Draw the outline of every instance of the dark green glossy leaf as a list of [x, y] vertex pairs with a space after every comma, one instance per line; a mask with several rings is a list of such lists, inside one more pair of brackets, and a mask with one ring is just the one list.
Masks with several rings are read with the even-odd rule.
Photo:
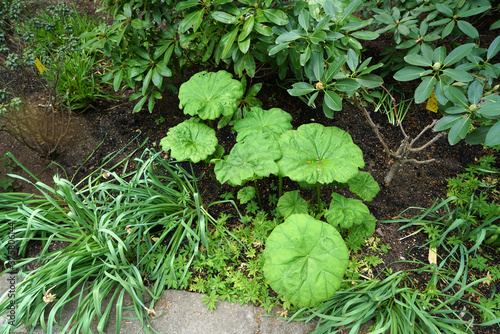
[[356, 78], [356, 80], [361, 86], [369, 88], [375, 88], [381, 86], [383, 83], [383, 79], [380, 77], [376, 75], [372, 74], [363, 74]]
[[491, 128], [486, 136], [485, 144], [491, 147], [495, 146], [500, 145], [500, 121], [497, 121]]
[[335, 88], [340, 91], [346, 92], [350, 91], [354, 91], [358, 89], [360, 87], [360, 83], [359, 82], [355, 80], [350, 78], [345, 78], [347, 79], [342, 79], [338, 80], [335, 84]]
[[444, 92], [447, 98], [454, 103], [461, 106], [468, 107], [468, 100], [459, 88], [452, 86], [446, 86], [444, 90]]
[[379, 36], [379, 34], [375, 32], [369, 31], [356, 31], [351, 34], [351, 36], [358, 39], [367, 40], [374, 40], [378, 38]]
[[293, 41], [302, 37], [301, 31], [297, 29], [296, 29], [283, 34], [282, 34], [276, 38], [276, 44]]
[[238, 32], [238, 28], [236, 27], [231, 31], [227, 33], [221, 38], [221, 42], [220, 43], [222, 47], [223, 45], [223, 52], [222, 50], [221, 58], [225, 58], [228, 53], [233, 45], [237, 36]]
[[470, 37], [474, 39], [475, 39], [479, 38], [479, 34], [477, 30], [473, 25], [466, 21], [460, 20], [457, 23], [458, 28], [465, 34]]
[[443, 74], [448, 76], [455, 80], [455, 81], [464, 82], [469, 82], [473, 80], [473, 77], [467, 72], [463, 70], [457, 69], [447, 68], [443, 70]]
[[485, 117], [490, 118], [500, 118], [500, 102], [490, 102], [483, 105], [482, 105], [478, 111], [479, 114]]
[[443, 63], [443, 66], [449, 66], [454, 64], [462, 59], [469, 54], [476, 45], [473, 43], [463, 45], [459, 46], [451, 51], [445, 59]]
[[195, 31], [199, 28], [202, 22], [204, 13], [205, 13], [205, 9], [201, 9], [201, 10], [196, 11], [187, 15], [179, 24], [178, 30], [180, 34], [184, 34], [188, 29], [193, 28], [193, 31]]
[[268, 51], [269, 56], [270, 56], [274, 55], [283, 50], [288, 48], [289, 47], [289, 43], [287, 42], [285, 43], [284, 43], [272, 45], [269, 46]]
[[237, 17], [225, 12], [219, 11], [215, 11], [210, 14], [212, 17], [214, 19], [225, 24], [234, 24], [239, 21]]
[[499, 36], [494, 39], [494, 40], [490, 45], [488, 48], [487, 54], [487, 58], [488, 60], [494, 57], [500, 50], [500, 36]]
[[422, 103], [426, 101], [429, 97], [433, 90], [436, 82], [436, 79], [433, 77], [426, 77], [420, 84], [417, 88], [415, 92], [415, 103]]
[[409, 81], [417, 79], [430, 73], [431, 73], [431, 70], [425, 70], [419, 67], [415, 67], [411, 66], [410, 67], [406, 67], [398, 71], [394, 74], [394, 79], [400, 81]]
[[433, 65], [431, 60], [427, 58], [417, 54], [412, 54], [405, 56], [404, 59], [406, 62], [412, 65], [425, 67], [426, 66], [431, 66]]
[[264, 9], [263, 12], [266, 18], [270, 21], [278, 25], [284, 25], [288, 23], [288, 18], [286, 14], [283, 11], [275, 9]]
[[434, 131], [443, 131], [448, 129], [452, 127], [458, 120], [462, 118], [462, 116], [460, 115], [449, 115], [451, 116], [446, 116], [441, 119], [436, 123], [434, 127]]
[[483, 93], [483, 86], [479, 81], [475, 81], [470, 84], [470, 85], [467, 92], [468, 96], [468, 99], [471, 104], [475, 104], [477, 105], [480, 101], [482, 97]]
[[455, 123], [453, 125], [450, 130], [448, 134], [448, 140], [450, 144], [450, 145], [454, 145], [460, 141], [460, 140], [465, 138], [467, 134], [471, 124], [471, 120], [468, 116], [463, 116]]
[[315, 89], [311, 84], [303, 82], [299, 82], [292, 85], [292, 89], [288, 89], [287, 92], [292, 96], [300, 96], [313, 92]]
[[342, 110], [342, 99], [338, 94], [333, 91], [329, 90], [327, 90], [323, 93], [325, 93], [324, 100], [324, 102], [328, 108], [335, 111], [339, 111]]

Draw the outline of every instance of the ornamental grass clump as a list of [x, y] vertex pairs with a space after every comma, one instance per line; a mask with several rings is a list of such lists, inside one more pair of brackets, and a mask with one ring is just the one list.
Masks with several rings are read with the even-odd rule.
[[[0, 314], [8, 313], [11, 301], [16, 305], [16, 323], [7, 330], [12, 330], [23, 325], [30, 327], [41, 326], [45, 332], [52, 333], [57, 322], [64, 333], [77, 333], [88, 332], [93, 318], [98, 317], [97, 330], [101, 332], [105, 331], [111, 312], [111, 306], [116, 305], [117, 333], [120, 328], [125, 292], [129, 295], [134, 303], [127, 308], [135, 311], [144, 331], [150, 333], [149, 325], [156, 301], [162, 296], [165, 288], [182, 288], [187, 286], [190, 265], [202, 245], [208, 251], [208, 225], [215, 222], [202, 203], [193, 176], [180, 167], [169, 163], [160, 158], [160, 154], [147, 150], [135, 161], [137, 170], [123, 177], [110, 172], [110, 179], [104, 182], [89, 181], [85, 188], [79, 190], [69, 182], [56, 176], [54, 189], [40, 182], [34, 184], [43, 196], [0, 194], [0, 203], [12, 205], [13, 210], [1, 210], [0, 222], [12, 221], [16, 247], [22, 257], [29, 241], [33, 240], [42, 242], [43, 250], [36, 258], [23, 258], [15, 263], [14, 269], [20, 270], [16, 294], [0, 304]], [[73, 299], [78, 301], [77, 309], [66, 322], [58, 322], [62, 311]], [[51, 251], [49, 247], [53, 241], [66, 244], [66, 249]], [[24, 265], [35, 260], [37, 268], [30, 271], [24, 270]], [[8, 234], [2, 235], [0, 244], [4, 249], [9, 241]], [[111, 301], [104, 310], [101, 305], [107, 297]], [[213, 225], [219, 233], [226, 234], [223, 227]], [[155, 283], [149, 288], [145, 284], [146, 279]]]

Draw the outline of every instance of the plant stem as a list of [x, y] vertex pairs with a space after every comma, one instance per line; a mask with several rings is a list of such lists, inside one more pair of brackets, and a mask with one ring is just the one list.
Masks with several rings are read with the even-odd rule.
[[282, 189], [283, 181], [282, 176], [279, 176], [279, 197], [283, 196], [282, 195]]
[[256, 180], [254, 180], [254, 184], [256, 191], [256, 193], [259, 205], [262, 210], [262, 207], [263, 209], [261, 200], [257, 185]]
[[401, 162], [398, 158], [392, 165], [389, 171], [384, 178], [384, 182], [387, 188], [389, 186], [392, 180], [396, 174], [398, 172], [401, 165]]
[[318, 212], [319, 214], [322, 210], [322, 206], [321, 195], [320, 197], [321, 193], [319, 184], [317, 181], [316, 186], [317, 196]]

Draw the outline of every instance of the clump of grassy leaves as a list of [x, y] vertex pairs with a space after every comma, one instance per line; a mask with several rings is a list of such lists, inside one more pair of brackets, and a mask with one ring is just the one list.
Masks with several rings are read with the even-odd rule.
[[[0, 244], [4, 250], [9, 242], [8, 235], [15, 235], [16, 248], [22, 258], [30, 240], [41, 241], [43, 249], [37, 258], [24, 258], [14, 263], [14, 269], [19, 270], [16, 294], [0, 304], [0, 314], [6, 314], [12, 300], [16, 306], [16, 317], [14, 329], [23, 325], [27, 327], [41, 326], [44, 331], [51, 333], [65, 306], [73, 300], [78, 302], [77, 309], [65, 324], [58, 324], [64, 333], [78, 333], [88, 330], [93, 317], [98, 317], [97, 329], [102, 332], [106, 327], [111, 311], [111, 305], [116, 304], [116, 323], [120, 325], [125, 293], [132, 298], [134, 304], [128, 308], [134, 310], [145, 331], [150, 332], [148, 325], [150, 318], [156, 316], [153, 305], [162, 295], [165, 287], [181, 288], [186, 286], [190, 265], [201, 247], [208, 247], [208, 225], [215, 222], [201, 202], [194, 177], [182, 168], [167, 162], [156, 153], [146, 150], [141, 158], [136, 159], [136, 171], [122, 177], [114, 173], [107, 174], [109, 179], [103, 182], [94, 182], [90, 179], [85, 187], [78, 189], [66, 180], [54, 176], [54, 188], [40, 182], [34, 184], [42, 195], [38, 196], [26, 194], [0, 194], [0, 205], [11, 210], [1, 210], [0, 215], [2, 226], [13, 221], [13, 233], [2, 233]], [[68, 246], [63, 250], [50, 251], [49, 247], [53, 242], [63, 242]], [[35, 260], [37, 268], [31, 271], [24, 270], [23, 265]], [[219, 234], [225, 235], [224, 226], [214, 225]], [[111, 299], [104, 310], [101, 305], [105, 298]], [[14, 261], [2, 253], [2, 261]], [[146, 280], [154, 281], [153, 286], [147, 286]]]

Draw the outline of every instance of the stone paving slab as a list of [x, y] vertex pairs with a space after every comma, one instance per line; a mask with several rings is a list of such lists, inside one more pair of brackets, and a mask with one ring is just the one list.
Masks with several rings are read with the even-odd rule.
[[[306, 334], [311, 332], [316, 324], [293, 323], [288, 324], [283, 320], [268, 316], [264, 309], [250, 305], [242, 305], [221, 301], [216, 303], [217, 308], [212, 312], [208, 311], [202, 300], [203, 294], [174, 290], [167, 290], [155, 306], [155, 311], [159, 316], [151, 321], [152, 328], [161, 333], [200, 334]], [[131, 333], [145, 333], [138, 320], [122, 320], [122, 325], [120, 333], [126, 334]], [[5, 274], [0, 277], [0, 291], [1, 303], [10, 289], [9, 279], [16, 276]], [[105, 333], [116, 333], [116, 324], [114, 306]], [[64, 309], [61, 315], [61, 319], [68, 319], [73, 312], [76, 302], [71, 304]], [[5, 325], [8, 319], [3, 315], [0, 319], [0, 333], [6, 333]], [[133, 318], [136, 313], [132, 311], [123, 311], [123, 317]], [[21, 334], [30, 332], [26, 329], [13, 332]], [[95, 333], [97, 324], [94, 320], [91, 330]], [[44, 333], [41, 328], [36, 328], [34, 334]], [[57, 326], [52, 332], [56, 334], [61, 333]], [[124, 304], [131, 303], [130, 298], [125, 298]]]

